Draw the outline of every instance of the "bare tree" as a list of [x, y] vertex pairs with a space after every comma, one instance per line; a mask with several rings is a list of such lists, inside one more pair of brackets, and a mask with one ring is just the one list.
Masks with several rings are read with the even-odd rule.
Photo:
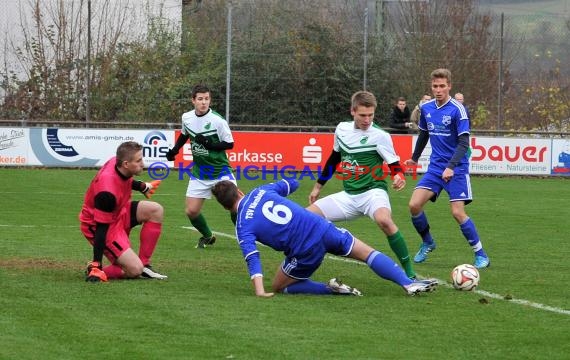
[[[40, 118], [77, 119], [83, 117], [84, 90], [86, 81], [87, 31], [88, 22], [87, 15], [87, 0], [74, 1], [54, 0], [49, 1], [29, 0], [20, 4], [20, 26], [22, 41], [12, 39], [10, 43], [21, 68], [25, 73], [19, 84], [17, 93], [13, 95], [8, 104], [18, 108], [26, 118]], [[103, 74], [105, 74], [120, 42], [136, 36], [136, 12], [130, 1], [93, 0], [93, 17], [90, 22], [93, 30], [93, 61], [92, 83], [97, 86]]]
[[[394, 81], [404, 96], [412, 94], [415, 99], [429, 90], [429, 73], [435, 68], [449, 68], [453, 75], [452, 83], [455, 90], [465, 93], [467, 97], [466, 102], [471, 105], [485, 103], [490, 107], [496, 103], [498, 95], [499, 52], [500, 38], [494, 17], [490, 13], [480, 12], [473, 0], [458, 1], [452, 0], [440, 1], [415, 1], [399, 2], [396, 6], [386, 7], [386, 32], [384, 36], [388, 37], [387, 61], [392, 65]], [[508, 66], [508, 59], [504, 64]]]

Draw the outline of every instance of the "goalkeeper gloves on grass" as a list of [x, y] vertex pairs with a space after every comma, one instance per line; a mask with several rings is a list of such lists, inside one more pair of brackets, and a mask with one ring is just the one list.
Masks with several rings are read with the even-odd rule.
[[107, 275], [103, 272], [101, 263], [93, 261], [89, 263], [86, 272], [86, 282], [107, 282], [108, 280]]

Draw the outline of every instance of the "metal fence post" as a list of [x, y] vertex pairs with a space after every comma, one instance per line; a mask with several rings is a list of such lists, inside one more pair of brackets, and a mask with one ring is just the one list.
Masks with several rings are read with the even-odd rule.
[[502, 125], [502, 107], [503, 85], [503, 68], [504, 46], [504, 13], [501, 13], [500, 34], [500, 45], [499, 62], [498, 85], [498, 102], [497, 106], [498, 108], [497, 121], [497, 129], [500, 130]]
[[88, 0], [87, 5], [87, 57], [86, 64], [87, 68], [86, 73], [87, 80], [86, 78], [85, 101], [85, 118], [86, 124], [90, 122], [90, 91], [91, 61], [90, 63], [91, 55], [91, 20], [92, 16], [91, 9], [91, 0]]
[[228, 123], [230, 122], [230, 96], [231, 92], [230, 90], [231, 80], [230, 82], [231, 76], [231, 54], [232, 32], [232, 1], [228, 1], [227, 29], [227, 46], [226, 69], [226, 111], [225, 118]]
[[367, 7], [364, 12], [364, 29], [363, 50], [363, 90], [367, 90], [367, 59], [368, 55], [367, 55], [368, 33], [368, 20], [369, 16], [368, 9]]

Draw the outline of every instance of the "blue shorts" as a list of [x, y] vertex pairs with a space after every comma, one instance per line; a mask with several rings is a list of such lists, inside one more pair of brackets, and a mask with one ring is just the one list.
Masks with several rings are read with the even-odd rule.
[[332, 222], [320, 241], [315, 243], [308, 251], [302, 254], [296, 254], [286, 257], [281, 266], [283, 272], [292, 278], [300, 280], [308, 279], [320, 266], [326, 254], [329, 253], [340, 256], [347, 256], [351, 252], [354, 245], [354, 237], [350, 232], [345, 229], [336, 227]]
[[432, 191], [435, 195], [430, 199], [434, 203], [443, 189], [449, 194], [450, 202], [459, 201], [463, 201], [468, 205], [472, 200], [472, 194], [469, 174], [457, 174], [453, 176], [449, 182], [445, 182], [441, 177], [441, 175], [430, 173], [429, 172], [424, 174], [416, 186], [416, 189], [424, 189]]

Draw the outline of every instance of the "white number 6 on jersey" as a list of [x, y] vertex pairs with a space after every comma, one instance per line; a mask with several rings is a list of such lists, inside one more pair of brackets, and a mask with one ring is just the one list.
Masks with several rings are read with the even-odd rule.
[[283, 225], [288, 223], [292, 217], [292, 212], [287, 206], [283, 205], [279, 205], [273, 206], [275, 202], [271, 201], [267, 201], [267, 202], [263, 204], [262, 211], [263, 215], [269, 220], [275, 223]]

